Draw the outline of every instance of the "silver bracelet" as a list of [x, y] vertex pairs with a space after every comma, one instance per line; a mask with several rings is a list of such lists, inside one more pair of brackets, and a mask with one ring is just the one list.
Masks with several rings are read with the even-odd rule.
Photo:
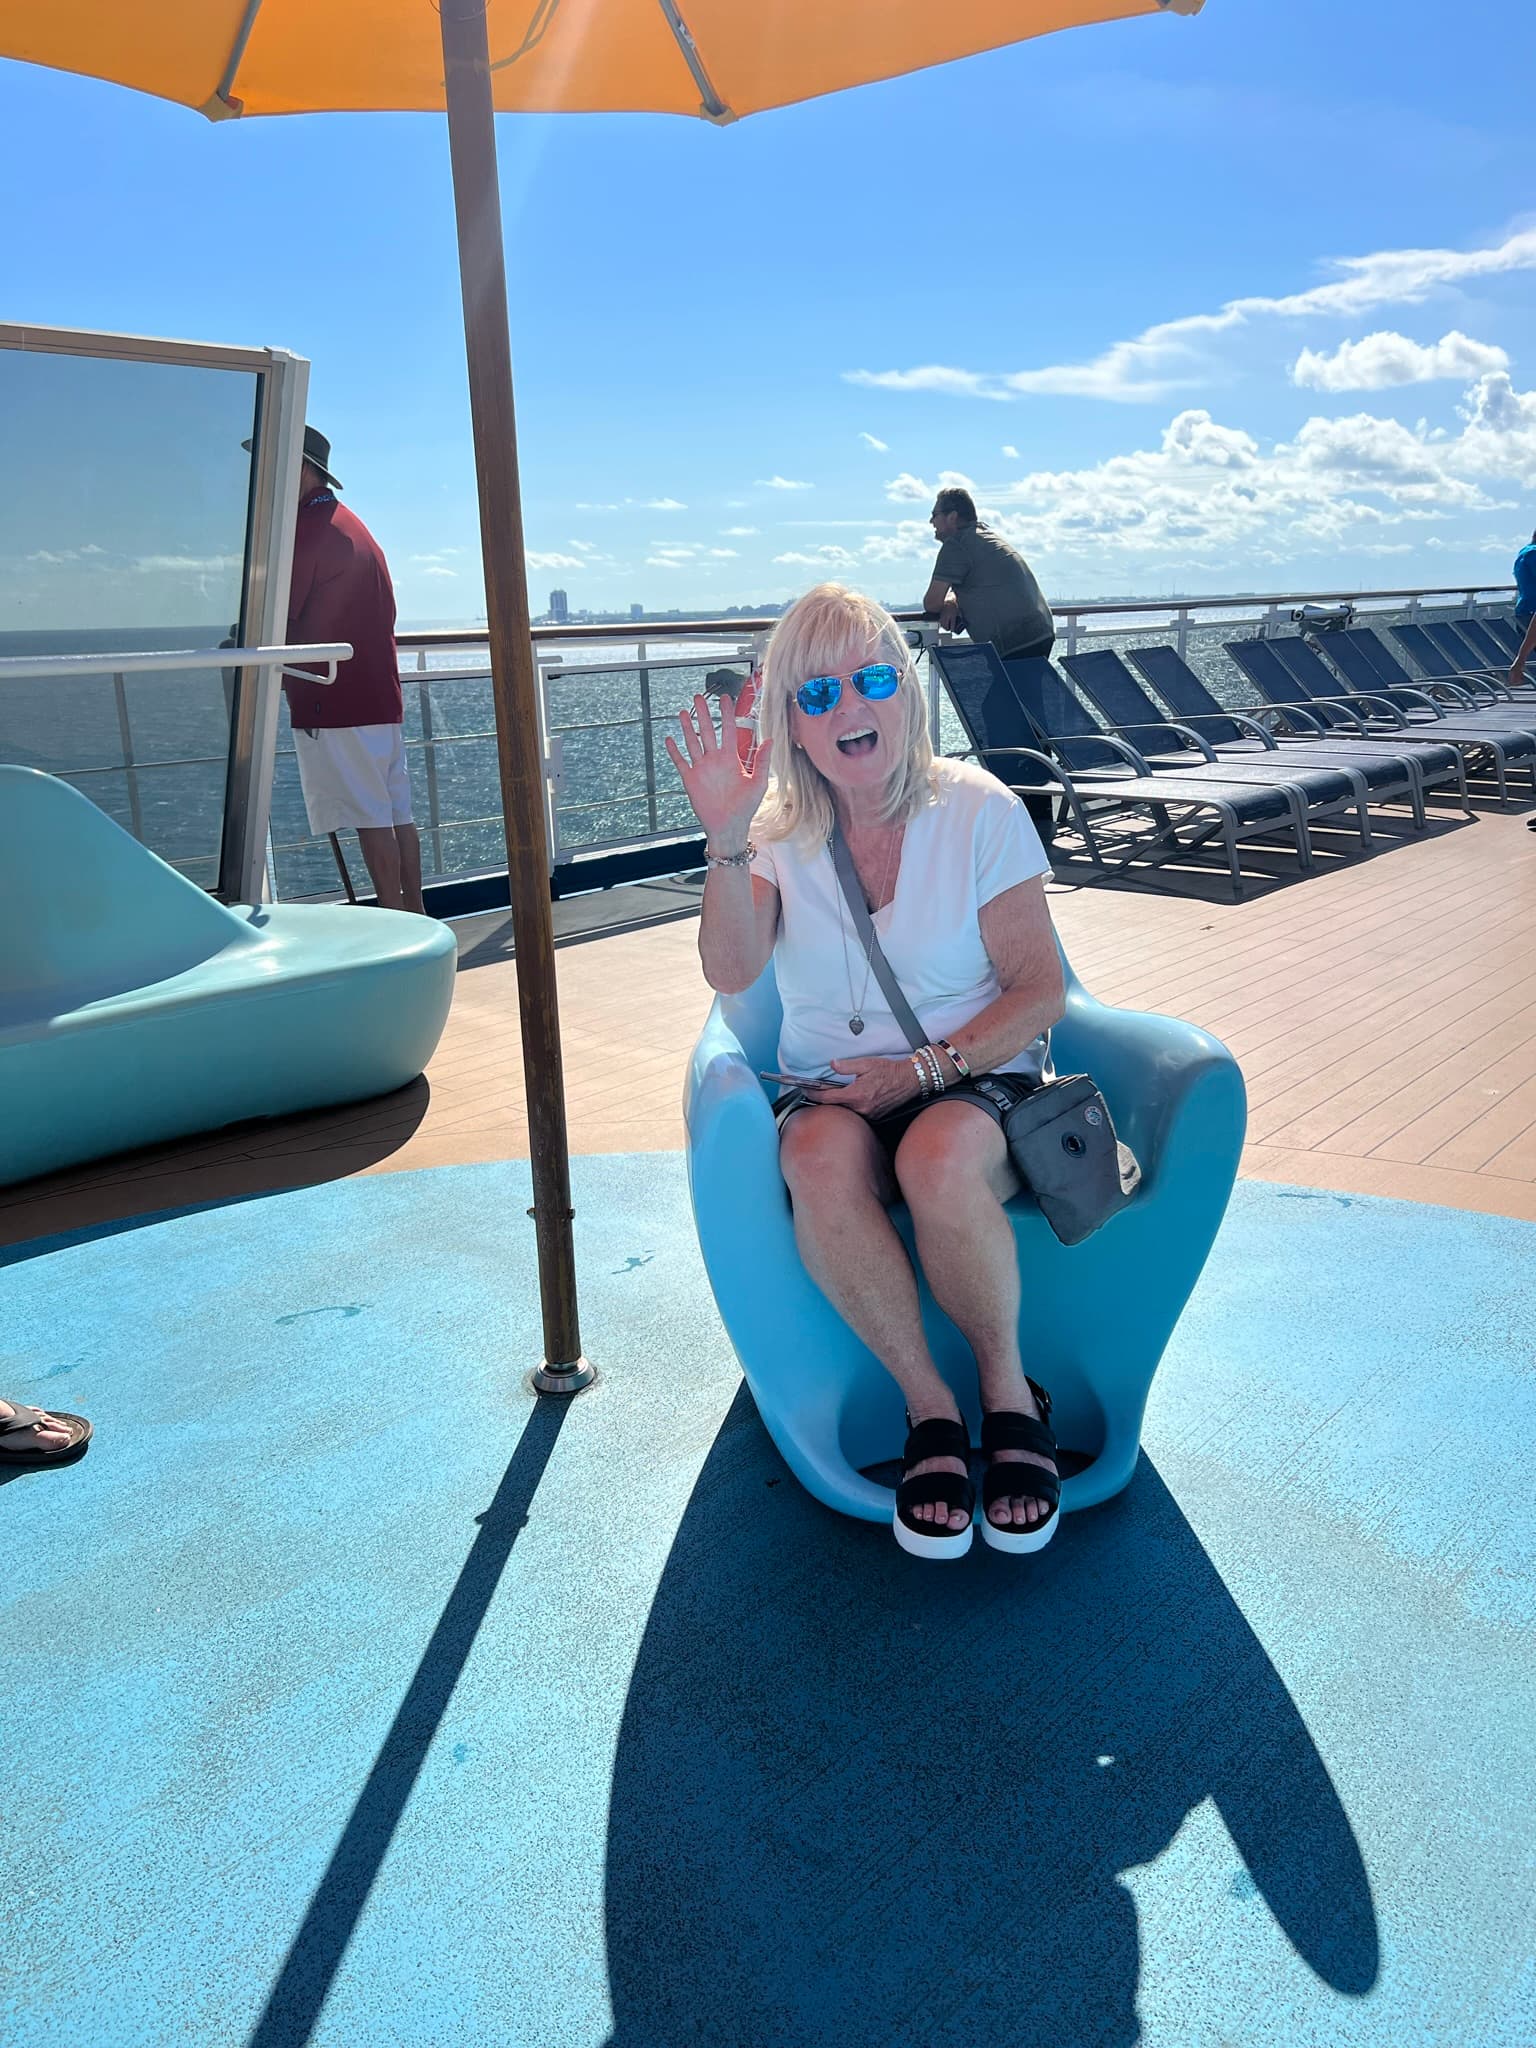
[[946, 1085], [944, 1075], [934, 1048], [931, 1044], [920, 1049], [919, 1056], [928, 1068], [934, 1094], [943, 1094]]
[[717, 854], [710, 852], [706, 842], [706, 868], [722, 867], [739, 868], [748, 866], [756, 857], [756, 847], [750, 843], [741, 851], [729, 854]]
[[920, 1090], [920, 1099], [927, 1101], [933, 1093], [932, 1083], [926, 1066], [915, 1050], [910, 1057], [910, 1062], [916, 1074]]

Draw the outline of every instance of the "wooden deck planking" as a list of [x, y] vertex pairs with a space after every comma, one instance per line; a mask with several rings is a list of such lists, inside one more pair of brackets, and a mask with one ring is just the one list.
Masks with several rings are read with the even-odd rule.
[[[1375, 857], [1331, 860], [1309, 880], [1279, 859], [1248, 902], [1232, 905], [1218, 877], [1083, 887], [1072, 877], [1052, 889], [1053, 912], [1078, 974], [1104, 1001], [1188, 1016], [1230, 1043], [1250, 1085], [1251, 1123], [1244, 1168], [1248, 1175], [1536, 1219], [1536, 843], [1517, 814], [1485, 810], [1474, 824], [1438, 817], [1427, 834], [1386, 834]], [[517, 1026], [516, 969], [502, 945], [475, 944], [459, 975], [453, 1013], [426, 1080], [383, 1101], [243, 1128], [86, 1167], [0, 1193], [0, 1243], [159, 1209], [338, 1177], [526, 1155], [528, 1140]], [[681, 1146], [682, 1067], [710, 1000], [697, 964], [696, 924], [688, 919], [566, 944], [558, 955], [572, 1149], [585, 1152], [668, 1150]]]

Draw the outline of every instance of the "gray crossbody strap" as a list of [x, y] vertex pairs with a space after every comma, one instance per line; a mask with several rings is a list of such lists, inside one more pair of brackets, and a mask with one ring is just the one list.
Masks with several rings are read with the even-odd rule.
[[835, 872], [851, 914], [856, 934], [895, 1018], [905, 1032], [914, 1052], [929, 1044], [928, 1036], [908, 1002], [879, 942], [851, 854], [838, 822], [834, 819], [831, 847]]

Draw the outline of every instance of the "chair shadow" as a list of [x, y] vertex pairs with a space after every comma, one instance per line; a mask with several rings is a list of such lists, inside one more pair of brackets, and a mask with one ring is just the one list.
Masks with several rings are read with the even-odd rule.
[[1262, 1898], [1298, 1954], [1338, 1994], [1363, 1995], [1378, 1975], [1378, 1934], [1369, 1883], [1350, 1823], [1298, 1709], [1171, 1495], [1145, 1456], [1130, 1489], [1103, 1509], [1070, 1517], [1052, 1548], [1033, 1560], [1006, 1559], [980, 1546], [951, 1569], [906, 1560], [887, 1535], [828, 1513], [797, 1487], [771, 1449], [744, 1388], [718, 1435], [672, 1549], [636, 1663], [616, 1753], [608, 1842], [606, 1923], [615, 2048], [691, 2042], [722, 2048], [890, 2048], [1004, 2041], [1012, 2048], [1116, 2048], [1136, 2042], [1140, 1947], [1134, 1902], [1120, 1876], [1161, 1855], [1193, 1808], [1214, 1799], [1237, 1848], [1229, 1895]]
[[430, 1107], [431, 1087], [425, 1074], [383, 1096], [278, 1118], [254, 1119], [0, 1188], [0, 1267], [188, 1213], [287, 1192], [351, 1176], [391, 1157], [415, 1134]]

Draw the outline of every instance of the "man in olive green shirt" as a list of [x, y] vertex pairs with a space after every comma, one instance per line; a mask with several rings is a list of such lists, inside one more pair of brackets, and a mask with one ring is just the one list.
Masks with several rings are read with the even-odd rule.
[[941, 547], [922, 607], [949, 631], [964, 630], [974, 642], [991, 642], [1003, 658], [1049, 655], [1054, 641], [1054, 621], [1034, 575], [1020, 554], [978, 519], [974, 501], [964, 488], [940, 489], [929, 519]]
[[[964, 488], [950, 487], [939, 490], [929, 519], [941, 547], [922, 608], [948, 631], [965, 631], [975, 643], [990, 642], [1003, 659], [1049, 656], [1054, 642], [1054, 621], [1031, 569], [1018, 552], [978, 520], [974, 501]], [[1055, 798], [1044, 790], [1021, 795], [1045, 846], [1050, 846], [1055, 830]], [[1039, 771], [1017, 766], [1026, 781], [1038, 779]]]

